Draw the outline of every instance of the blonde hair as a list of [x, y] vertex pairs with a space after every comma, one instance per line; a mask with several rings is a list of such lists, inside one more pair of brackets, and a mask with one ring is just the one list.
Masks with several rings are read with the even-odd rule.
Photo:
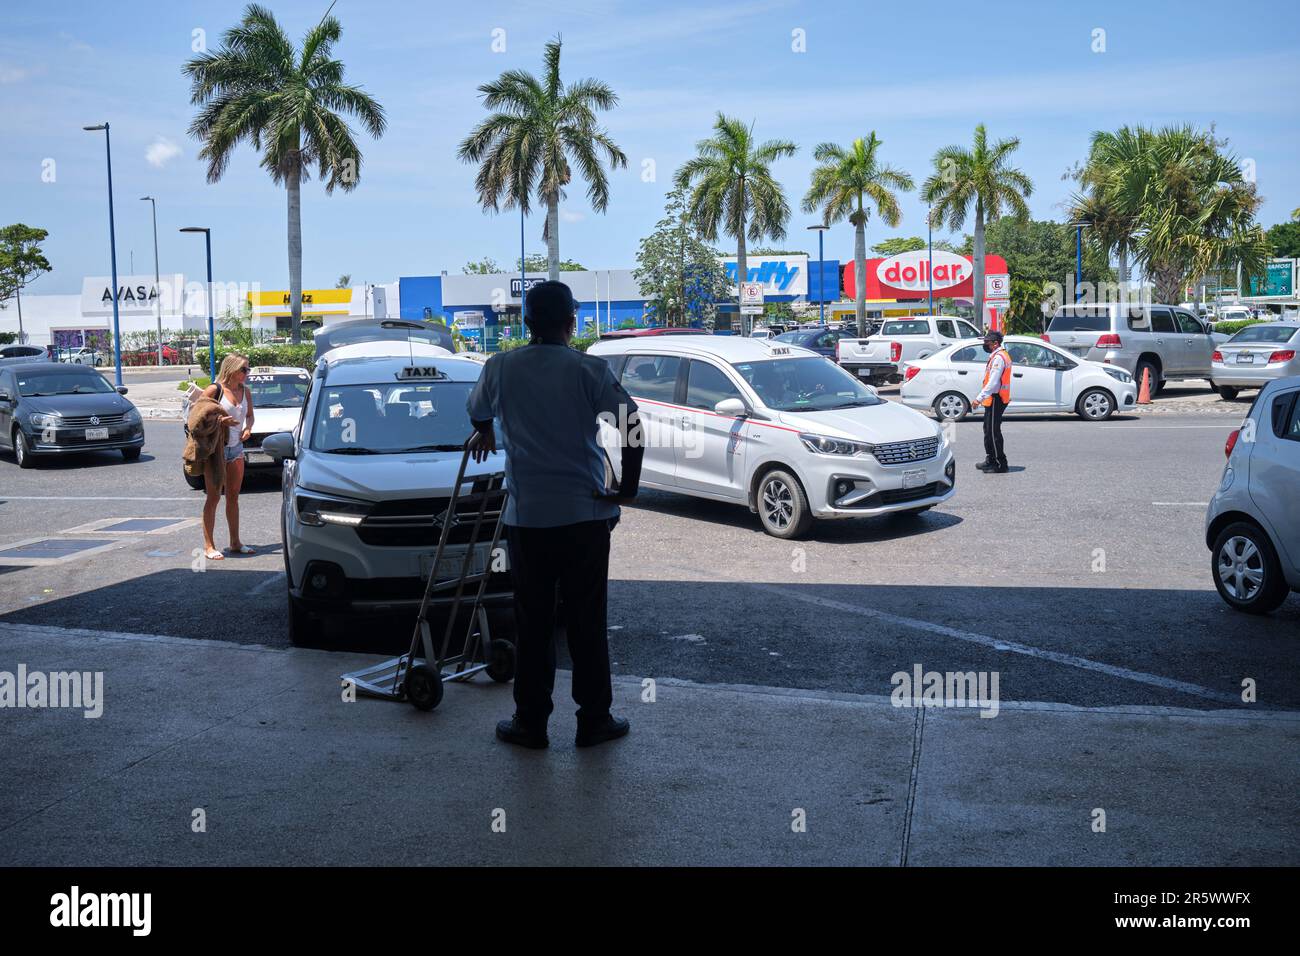
[[216, 381], [224, 387], [230, 377], [249, 361], [246, 357], [238, 353], [229, 353], [223, 358], [217, 374]]

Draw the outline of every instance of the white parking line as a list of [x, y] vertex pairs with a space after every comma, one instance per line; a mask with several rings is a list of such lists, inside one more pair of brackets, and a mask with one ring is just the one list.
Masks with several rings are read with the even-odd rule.
[[1189, 683], [1075, 656], [946, 626], [801, 592], [784, 586], [743, 581], [732, 581], [736, 583], [821, 607], [853, 614], [913, 629], [941, 635], [1003, 651], [1015, 653], [1131, 681], [1187, 694], [1230, 705], [1240, 705], [1242, 700], [1237, 696]]
[[1198, 507], [1208, 507], [1209, 502], [1152, 502], [1153, 505], [1158, 506], [1175, 506]]

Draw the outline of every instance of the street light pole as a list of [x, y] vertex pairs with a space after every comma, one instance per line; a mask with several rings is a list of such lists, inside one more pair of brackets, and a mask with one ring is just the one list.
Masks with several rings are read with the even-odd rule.
[[927, 275], [928, 283], [928, 311], [930, 315], [934, 315], [933, 294], [933, 269], [932, 214], [932, 204], [930, 204], [927, 219], [927, 227], [928, 271]]
[[216, 351], [213, 304], [212, 295], [212, 264], [210, 235], [211, 231], [208, 227], [184, 227], [179, 230], [185, 233], [202, 233], [205, 239], [206, 259], [208, 322], [209, 354], [209, 382], [216, 382], [216, 370], [215, 355]]
[[87, 131], [103, 131], [105, 135], [110, 229], [111, 278], [113, 307], [113, 342], [115, 373], [115, 384], [119, 387], [123, 385], [120, 346], [119, 295], [116, 260], [114, 211], [112, 189], [111, 158], [111, 147], [109, 123], [82, 127]]
[[814, 225], [807, 228], [818, 233], [819, 250], [818, 261], [818, 284], [819, 318], [820, 324], [825, 325], [825, 319], [824, 306], [825, 302], [824, 291], [824, 234], [829, 227], [825, 225]]
[[526, 299], [527, 290], [526, 283], [525, 240], [525, 217], [524, 208], [521, 201], [520, 205], [521, 213], [520, 229], [521, 245], [521, 257], [520, 261], [521, 277], [521, 306], [520, 310], [521, 318], [521, 323], [520, 335], [525, 337]]
[[160, 369], [164, 363], [163, 344], [163, 335], [161, 313], [161, 295], [156, 216], [156, 200], [151, 196], [141, 197], [141, 201], [150, 201], [152, 209], [153, 235], [155, 258], [155, 308], [158, 331], [158, 364]]
[[1074, 301], [1077, 303], [1080, 297], [1080, 291], [1082, 275], [1082, 232], [1084, 223], [1080, 222], [1076, 222], [1076, 261], [1075, 290]]

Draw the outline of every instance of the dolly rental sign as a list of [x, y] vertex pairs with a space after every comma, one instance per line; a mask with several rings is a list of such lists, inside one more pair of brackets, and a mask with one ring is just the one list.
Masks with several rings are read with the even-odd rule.
[[[971, 298], [973, 294], [973, 260], [968, 257], [936, 249], [931, 253], [926, 250], [917, 250], [885, 258], [867, 259], [866, 264], [866, 299], [924, 299], [932, 289], [937, 297]], [[1006, 261], [1000, 256], [988, 254], [985, 258], [985, 275], [994, 275], [1007, 273]], [[856, 291], [855, 263], [849, 262], [844, 269], [844, 295], [853, 299]]]

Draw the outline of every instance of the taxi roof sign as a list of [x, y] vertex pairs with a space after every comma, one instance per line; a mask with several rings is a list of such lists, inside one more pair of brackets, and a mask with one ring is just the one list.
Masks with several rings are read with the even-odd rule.
[[437, 380], [446, 377], [434, 366], [405, 366], [396, 373], [396, 378], [401, 381], [420, 380]]

